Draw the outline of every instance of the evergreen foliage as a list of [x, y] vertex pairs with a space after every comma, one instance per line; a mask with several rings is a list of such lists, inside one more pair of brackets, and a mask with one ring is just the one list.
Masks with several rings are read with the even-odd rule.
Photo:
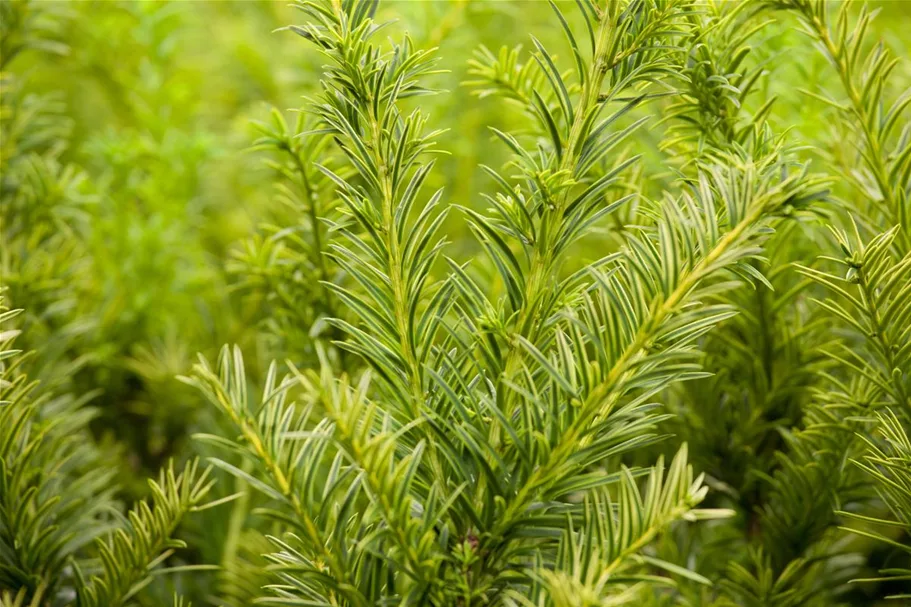
[[[377, 0], [297, 0], [287, 14], [267, 2], [225, 11], [218, 3], [80, 5], [6, 0], [0, 1], [0, 235], [0, 314], [0, 607], [97, 607], [218, 605], [599, 607], [637, 605], [824, 607], [899, 603], [911, 599], [911, 68], [884, 25], [867, 6], [813, 0], [629, 0], [523, 3], [450, 2], [381, 5]], [[268, 42], [236, 46], [236, 39], [273, 30]], [[528, 50], [500, 30], [516, 25]], [[252, 115], [251, 135], [233, 126]]]

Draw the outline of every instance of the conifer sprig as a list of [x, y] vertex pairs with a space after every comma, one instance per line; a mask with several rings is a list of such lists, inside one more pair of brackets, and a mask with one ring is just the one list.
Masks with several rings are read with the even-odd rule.
[[[902, 57], [885, 48], [872, 12], [815, 0], [727, 3], [710, 0], [578, 0], [574, 3], [380, 5], [379, 0], [299, 0], [293, 5], [302, 22], [267, 44], [240, 45], [215, 79], [196, 60], [220, 49], [221, 27], [195, 45], [192, 23], [235, 24], [215, 5], [56, 9], [36, 2], [0, 0], [0, 230], [4, 294], [29, 312], [0, 312], [0, 607], [141, 607], [164, 604], [481, 607], [731, 606], [850, 607], [882, 599], [908, 600], [911, 392], [911, 295], [908, 96]], [[253, 126], [272, 173], [242, 170], [222, 181], [236, 139], [223, 118], [249, 110], [251, 76], [272, 100], [305, 93], [295, 121], [276, 111]], [[781, 40], [815, 44], [831, 65], [839, 93], [781, 53]], [[519, 41], [498, 27], [533, 24], [526, 47], [482, 47], [461, 67], [464, 43]], [[278, 14], [252, 5], [244, 10], [244, 27], [257, 27]], [[114, 117], [85, 111], [99, 91], [108, 94]], [[187, 351], [211, 352], [226, 340], [239, 344], [191, 365]], [[820, 141], [832, 133], [855, 135], [830, 154]], [[470, 90], [442, 94], [453, 71]], [[162, 470], [147, 486], [130, 482], [143, 469]], [[74, 49], [61, 68], [44, 56], [67, 48]], [[226, 192], [244, 208], [216, 206]], [[72, 69], [79, 86], [54, 84]], [[72, 11], [80, 27], [61, 27]], [[192, 389], [176, 391], [174, 374]], [[808, 36], [787, 31], [799, 21]]]
[[24, 600], [39, 602], [50, 600], [67, 585], [65, 571], [75, 557], [84, 558], [83, 550], [111, 527], [110, 517], [115, 508], [113, 500], [112, 471], [101, 466], [100, 454], [94, 449], [85, 427], [95, 414], [83, 401], [68, 394], [54, 394], [42, 390], [38, 383], [27, 376], [28, 357], [12, 344], [20, 332], [10, 324], [21, 310], [0, 309], [0, 458], [0, 584], [6, 589], [22, 589]]
[[815, 39], [838, 76], [848, 103], [841, 103], [836, 99], [824, 97], [827, 102], [845, 114], [848, 128], [859, 137], [858, 151], [860, 171], [852, 171], [850, 166], [843, 174], [846, 180], [854, 185], [858, 194], [870, 198], [870, 226], [882, 225], [884, 219], [888, 225], [902, 226], [894, 242], [904, 254], [911, 249], [911, 199], [907, 186], [911, 179], [911, 125], [904, 117], [911, 102], [911, 87], [907, 87], [894, 99], [887, 99], [887, 81], [900, 62], [882, 43], [874, 44], [869, 40], [870, 24], [876, 13], [864, 6], [852, 24], [850, 10], [847, 4], [840, 5], [833, 23], [830, 3], [820, 0], [775, 0], [771, 4], [795, 11], [800, 17], [807, 33]]
[[[852, 580], [857, 583], [891, 581], [903, 586], [911, 577], [911, 566], [907, 565], [911, 547], [905, 542], [894, 540], [889, 530], [903, 530], [906, 535], [911, 527], [911, 442], [903, 424], [897, 415], [887, 409], [884, 413], [877, 413], [877, 432], [882, 442], [864, 438], [868, 448], [862, 459], [852, 462], [876, 482], [876, 490], [891, 512], [892, 518], [872, 517], [854, 512], [839, 512], [853, 525], [847, 529], [856, 534], [873, 539], [896, 548], [902, 556], [900, 562], [905, 564], [884, 569], [879, 572], [883, 577]], [[899, 591], [884, 598], [894, 600], [906, 600], [911, 598], [911, 593]]]
[[86, 581], [79, 570], [76, 571], [82, 587], [77, 591], [77, 604], [81, 607], [119, 607], [125, 604], [150, 581], [155, 569], [177, 549], [186, 547], [185, 542], [173, 538], [174, 534], [183, 517], [191, 512], [215, 506], [220, 502], [203, 503], [204, 499], [214, 482], [208, 478], [209, 470], [200, 471], [196, 461], [187, 464], [181, 472], [176, 473], [172, 466], [162, 470], [157, 481], [149, 480], [151, 491], [151, 504], [144, 501], [138, 503], [127, 515], [127, 525], [113, 531], [108, 539], [98, 541], [98, 552], [102, 571]]
[[400, 108], [401, 100], [433, 93], [421, 81], [435, 71], [431, 51], [415, 49], [409, 37], [386, 52], [371, 42], [379, 26], [372, 22], [373, 2], [322, 3], [302, 2], [297, 5], [312, 20], [309, 25], [291, 29], [315, 43], [329, 62], [323, 83], [324, 94], [313, 108], [325, 129], [347, 157], [360, 180], [347, 179], [323, 166], [322, 170], [336, 182], [350, 221], [333, 225], [333, 231], [349, 245], [333, 242], [334, 258], [359, 287], [359, 291], [330, 283], [338, 298], [355, 311], [367, 330], [338, 319], [334, 321], [351, 336], [343, 345], [365, 358], [391, 388], [405, 415], [416, 415], [420, 408], [426, 384], [424, 368], [440, 328], [439, 319], [445, 313], [446, 291], [433, 283], [430, 273], [441, 246], [437, 232], [445, 214], [437, 208], [442, 192], [437, 190], [423, 205], [417, 201], [433, 164], [421, 162], [433, 149], [434, 132], [425, 132], [426, 119], [418, 109], [406, 115]]

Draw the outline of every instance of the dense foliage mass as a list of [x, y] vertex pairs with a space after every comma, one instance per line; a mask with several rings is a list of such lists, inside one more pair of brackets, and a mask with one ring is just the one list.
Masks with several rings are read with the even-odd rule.
[[291, 7], [272, 3], [59, 2], [0, 1], [0, 152], [0, 607], [204, 605], [601, 607], [627, 605], [818, 607], [908, 603], [911, 599], [911, 66], [911, 14], [901, 2], [875, 7], [815, 0], [579, 0], [567, 2], [300, 0]]

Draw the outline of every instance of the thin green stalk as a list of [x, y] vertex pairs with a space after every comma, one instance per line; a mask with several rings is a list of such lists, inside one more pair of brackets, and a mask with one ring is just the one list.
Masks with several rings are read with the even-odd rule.
[[[328, 287], [324, 286], [331, 282], [331, 276], [326, 261], [327, 254], [324, 247], [317, 204], [318, 197], [316, 192], [313, 188], [307, 171], [298, 153], [287, 146], [287, 150], [293, 159], [297, 170], [301, 177], [301, 186], [313, 238], [312, 244], [316, 265], [318, 269], [320, 294], [325, 315], [330, 318], [337, 316], [332, 296]], [[342, 340], [344, 336], [343, 332], [337, 326], [333, 325], [329, 328], [331, 341]], [[344, 348], [337, 348], [338, 360], [341, 369], [346, 369], [346, 358]], [[295, 304], [291, 302], [288, 309], [293, 309]]]
[[[247, 482], [239, 477], [235, 477], [235, 492], [240, 494], [232, 506], [228, 524], [228, 529], [222, 552], [221, 567], [222, 571], [231, 571], [231, 565], [235, 562], [241, 534], [243, 530], [249, 507], [250, 497], [249, 486]], [[243, 461], [242, 469], [248, 473], [252, 472], [252, 466], [248, 459]]]
[[[546, 210], [541, 222], [541, 234], [534, 244], [528, 279], [525, 286], [525, 295], [516, 325], [515, 335], [524, 337], [534, 344], [539, 332], [538, 304], [545, 288], [546, 280], [550, 277], [555, 261], [551, 240], [553, 233], [549, 228], [559, 223], [569, 199], [569, 189], [561, 197], [555, 208]], [[602, 85], [608, 71], [608, 51], [610, 43], [611, 25], [607, 15], [603, 15], [600, 21], [592, 64], [583, 87], [582, 99], [575, 113], [563, 158], [560, 164], [560, 170], [572, 171], [578, 158], [579, 141], [583, 138], [583, 132], [590, 111], [597, 105]], [[512, 341], [508, 346], [502, 379], [511, 379], [520, 369], [523, 356], [517, 341]], [[497, 394], [504, 411], [509, 412], [514, 393], [501, 389]]]
[[898, 403], [907, 411], [911, 411], [911, 397], [906, 393], [901, 375], [895, 375], [892, 371], [900, 368], [895, 359], [896, 344], [890, 343], [886, 336], [887, 326], [883, 323], [881, 313], [877, 304], [873, 286], [869, 284], [865, 270], [862, 266], [857, 269], [863, 304], [867, 307], [867, 313], [872, 324], [873, 335], [867, 336], [875, 341], [882, 353], [887, 367], [886, 372], [889, 382], [893, 384]]
[[[373, 93], [371, 89], [365, 102], [367, 110], [363, 114], [369, 122], [368, 129], [373, 140], [371, 149], [378, 173], [378, 180], [381, 186], [380, 199], [383, 226], [382, 231], [387, 237], [389, 275], [393, 304], [393, 313], [399, 338], [399, 343], [407, 368], [409, 391], [409, 411], [415, 419], [423, 415], [422, 406], [425, 398], [423, 386], [423, 370], [418, 360], [408, 306], [405, 278], [402, 272], [404, 262], [400, 236], [394, 216], [396, 203], [393, 189], [392, 176], [387, 161], [382, 155], [383, 129], [380, 116], [376, 115], [374, 108], [379, 111], [380, 104], [374, 104]], [[433, 440], [428, 440], [428, 454], [435, 478], [445, 487], [447, 480], [438, 451]], [[345, 17], [340, 4], [337, 0], [333, 0], [333, 6], [338, 23], [345, 23]]]
[[[383, 228], [388, 237], [390, 281], [393, 297], [394, 312], [400, 339], [400, 343], [408, 368], [409, 380], [412, 402], [412, 415], [419, 416], [419, 406], [423, 399], [422, 374], [414, 348], [407, 305], [407, 298], [402, 272], [403, 262], [398, 231], [394, 219], [395, 202], [392, 190], [392, 178], [389, 173], [387, 164], [381, 153], [382, 141], [382, 132], [379, 117], [371, 113], [370, 118], [374, 141], [373, 150], [381, 184]], [[368, 100], [368, 106], [373, 106], [372, 100]]]
[[[574, 172], [583, 144], [587, 135], [586, 126], [591, 127], [587, 117], [604, 101], [601, 91], [606, 75], [628, 58], [641, 50], [641, 44], [637, 42], [622, 50], [615, 49], [613, 37], [613, 24], [608, 11], [604, 11], [600, 16], [592, 62], [583, 86], [581, 101], [574, 113], [574, 117], [558, 171]], [[571, 188], [567, 188], [560, 196], [553, 207], [545, 209], [540, 225], [541, 231], [533, 246], [529, 275], [526, 285], [524, 301], [517, 320], [515, 333], [534, 344], [539, 336], [542, 319], [538, 313], [541, 299], [546, 293], [548, 279], [552, 276], [556, 263], [554, 240], [560, 233], [555, 228], [561, 225], [565, 211], [571, 200]], [[511, 379], [519, 371], [523, 357], [523, 351], [515, 340], [509, 344], [503, 374], [503, 379]], [[504, 411], [509, 412], [512, 395], [501, 401]], [[640, 40], [648, 39], [648, 31], [640, 33]]]
[[376, 498], [387, 526], [391, 530], [393, 539], [405, 556], [411, 575], [420, 582], [428, 586], [432, 585], [434, 579], [431, 573], [424, 570], [423, 565], [403, 526], [398, 524], [396, 509], [389, 499], [388, 494], [377, 479], [384, 472], [371, 465], [371, 459], [365, 451], [366, 446], [358, 439], [355, 429], [349, 427], [346, 418], [331, 406], [326, 409], [335, 423], [340, 443], [349, 453], [353, 461], [365, 472], [364, 477], [366, 483]]
[[[334, 579], [338, 581], [340, 586], [353, 587], [350, 583], [349, 574], [335, 553], [328, 548], [322, 538], [314, 520], [305, 509], [286, 476], [279, 465], [265, 446], [254, 428], [231, 407], [224, 407], [226, 411], [267, 471], [277, 486], [278, 490], [288, 503], [302, 527], [306, 537], [314, 551], [318, 554]], [[358, 593], [359, 605], [367, 605], [366, 599]], [[315, 563], [318, 568], [320, 563]]]
[[610, 413], [620, 396], [614, 389], [627, 378], [634, 364], [647, 353], [647, 347], [668, 318], [678, 309], [688, 295], [705, 276], [706, 271], [723, 255], [741, 239], [747, 230], [752, 227], [765, 211], [762, 204], [756, 204], [748, 215], [724, 236], [703, 259], [699, 261], [640, 328], [635, 337], [614, 364], [603, 381], [591, 392], [582, 405], [579, 413], [550, 454], [546, 462], [537, 468], [523, 485], [504, 513], [495, 529], [494, 535], [499, 536], [521, 517], [534, 500], [540, 489], [552, 483], [557, 472], [573, 453], [585, 446], [590, 438], [586, 436], [586, 429]]
[[879, 122], [872, 120], [864, 105], [862, 96], [854, 84], [847, 60], [843, 52], [844, 46], [840, 47], [833, 41], [826, 24], [816, 15], [810, 16], [805, 14], [835, 67], [863, 134], [868, 153], [863, 155], [880, 191], [890, 222], [902, 228], [897, 237], [901, 243], [902, 251], [911, 251], [911, 228], [903, 218], [896, 194], [889, 182], [888, 175], [889, 171], [884, 160], [883, 143], [872, 129], [871, 125]]
[[[296, 168], [301, 176], [301, 182], [303, 193], [306, 203], [307, 212], [313, 234], [313, 247], [319, 272], [321, 284], [328, 283], [331, 279], [325, 259], [325, 252], [323, 246], [319, 215], [316, 206], [316, 195], [310, 183], [308, 174], [298, 153], [289, 149], [290, 154], [294, 160]], [[330, 316], [335, 315], [330, 295], [327, 288], [321, 286], [321, 295], [326, 314]]]

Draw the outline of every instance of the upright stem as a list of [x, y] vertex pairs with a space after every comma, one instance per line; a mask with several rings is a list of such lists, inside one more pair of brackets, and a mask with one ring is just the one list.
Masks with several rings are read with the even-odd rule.
[[[276, 487], [291, 508], [314, 552], [328, 571], [321, 571], [335, 580], [342, 586], [350, 587], [349, 574], [336, 554], [326, 546], [315, 522], [307, 511], [281, 467], [261, 439], [253, 423], [244, 416], [239, 415], [232, 407], [224, 407], [225, 410], [244, 438], [249, 444], [257, 458], [261, 461]], [[357, 593], [358, 605], [364, 604], [363, 595]], [[315, 563], [317, 569], [322, 569], [319, 564]]]
[[[373, 90], [368, 90], [363, 98], [355, 100], [362, 105], [361, 113], [367, 123], [364, 129], [372, 139], [370, 148], [377, 171], [377, 179], [380, 185], [379, 200], [382, 223], [380, 231], [386, 238], [387, 259], [394, 320], [399, 339], [399, 346], [404, 359], [408, 388], [408, 411], [412, 419], [419, 419], [423, 414], [424, 389], [423, 384], [423, 370], [418, 358], [409, 308], [409, 295], [403, 270], [404, 260], [401, 239], [395, 219], [396, 202], [391, 171], [383, 154], [383, 125], [385, 117], [377, 114], [383, 114], [382, 103], [374, 103]], [[447, 480], [434, 440], [429, 440], [427, 454], [434, 477], [445, 488]], [[347, 27], [344, 13], [340, 0], [333, 0], [333, 9], [341, 27]], [[386, 107], [385, 112], [394, 110]]]
[[[574, 173], [581, 149], [592, 123], [588, 119], [601, 103], [601, 89], [608, 73], [628, 58], [641, 50], [641, 41], [648, 38], [647, 32], [640, 32], [640, 38], [621, 50], [614, 44], [612, 16], [609, 11], [604, 11], [600, 18], [591, 65], [582, 88], [581, 100], [574, 113], [574, 119], [572, 123], [558, 170]], [[541, 220], [539, 233], [533, 247], [528, 278], [526, 282], [523, 303], [519, 311], [514, 333], [536, 343], [542, 320], [539, 310], [542, 297], [547, 293], [547, 281], [552, 276], [557, 260], [554, 254], [554, 244], [567, 207], [571, 200], [571, 188], [567, 188], [552, 207], [545, 209]], [[522, 349], [514, 342], [509, 344], [502, 377], [509, 380], [518, 372], [522, 359]], [[507, 414], [510, 397], [501, 397], [498, 393], [498, 400]]]
[[757, 204], [749, 214], [718, 241], [711, 251], [679, 282], [677, 286], [655, 311], [642, 325], [632, 341], [614, 363], [603, 381], [591, 392], [582, 405], [579, 413], [551, 452], [546, 462], [537, 468], [521, 488], [499, 521], [497, 529], [501, 533], [510, 527], [526, 510], [541, 488], [553, 482], [555, 474], [574, 452], [586, 445], [589, 439], [585, 431], [600, 419], [609, 414], [621, 395], [616, 389], [632, 370], [634, 364], [646, 354], [646, 347], [670, 315], [676, 311], [688, 295], [704, 277], [709, 268], [731, 248], [761, 216], [765, 209], [763, 204]]
[[886, 334], [887, 328], [882, 321], [881, 314], [876, 302], [876, 296], [873, 286], [869, 284], [866, 273], [864, 268], [857, 268], [859, 283], [863, 302], [868, 306], [867, 310], [874, 333], [873, 338], [876, 344], [882, 352], [886, 368], [886, 374], [895, 391], [895, 396], [900, 405], [907, 410], [911, 408], [911, 398], [906, 392], [901, 376], [895, 376], [892, 371], [899, 368], [895, 360], [895, 349]]
[[[394, 217], [395, 205], [394, 194], [392, 190], [392, 179], [385, 159], [382, 155], [382, 130], [379, 116], [374, 116], [371, 111], [370, 116], [372, 135], [374, 140], [372, 148], [379, 175], [379, 181], [382, 187], [381, 197], [383, 229], [386, 234], [389, 254], [388, 260], [395, 320], [399, 335], [401, 351], [404, 355], [407, 368], [409, 387], [411, 395], [411, 412], [416, 418], [419, 414], [423, 396], [422, 375], [411, 334], [410, 317], [408, 310], [408, 301], [402, 268], [403, 262], [398, 231]], [[368, 101], [368, 106], [373, 107], [372, 101]]]
[[[539, 237], [534, 244], [528, 279], [525, 286], [525, 295], [516, 325], [515, 334], [522, 336], [534, 343], [540, 326], [537, 313], [541, 297], [544, 293], [546, 282], [551, 274], [555, 260], [552, 243], [554, 232], [551, 227], [558, 226], [569, 200], [568, 189], [552, 209], [546, 209], [540, 224], [541, 230]], [[583, 87], [581, 102], [576, 110], [559, 170], [572, 171], [578, 158], [578, 152], [589, 114], [597, 104], [603, 82], [608, 70], [608, 49], [612, 25], [605, 14], [600, 21], [592, 64]], [[516, 343], [510, 343], [504, 367], [503, 378], [510, 379], [518, 372], [522, 359], [522, 351]], [[501, 401], [508, 414], [508, 399]]]
[[[316, 205], [316, 195], [309, 180], [309, 176], [299, 154], [294, 150], [289, 148], [290, 154], [294, 160], [295, 166], [301, 177], [302, 192], [306, 202], [307, 214], [310, 222], [313, 239], [313, 245], [315, 260], [321, 282], [325, 283], [330, 281], [329, 271], [325, 261], [321, 230], [319, 224], [319, 215]], [[326, 314], [330, 316], [334, 315], [332, 301], [328, 291], [325, 287], [321, 287], [321, 296]]]
[[828, 53], [851, 103], [852, 109], [855, 114], [864, 138], [869, 153], [862, 155], [871, 171], [882, 196], [887, 216], [892, 223], [901, 227], [898, 237], [903, 251], [911, 251], [911, 227], [901, 211], [896, 194], [889, 182], [889, 171], [884, 160], [883, 143], [870, 126], [879, 122], [871, 120], [864, 105], [862, 95], [857, 89], [852, 80], [850, 71], [841, 48], [832, 40], [827, 25], [816, 16], [805, 15]]
[[[285, 148], [293, 160], [295, 168], [300, 175], [302, 193], [305, 203], [307, 216], [310, 223], [312, 235], [313, 261], [317, 268], [319, 280], [320, 297], [324, 314], [331, 318], [336, 316], [331, 294], [325, 285], [331, 282], [331, 278], [327, 264], [320, 224], [320, 218], [317, 206], [318, 196], [312, 185], [307, 171], [298, 151], [288, 144]], [[341, 340], [343, 336], [342, 332], [336, 325], [331, 325], [329, 329], [330, 340]], [[345, 349], [336, 347], [339, 365], [343, 371], [346, 367]], [[292, 301], [287, 304], [292, 308], [297, 303]]]

